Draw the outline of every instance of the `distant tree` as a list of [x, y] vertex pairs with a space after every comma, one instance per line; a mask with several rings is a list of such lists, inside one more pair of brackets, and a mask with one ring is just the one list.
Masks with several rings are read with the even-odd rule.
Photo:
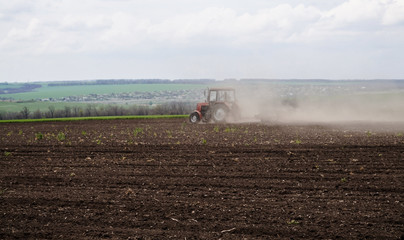
[[71, 113], [72, 117], [79, 117], [80, 115], [80, 108], [77, 106], [73, 106], [72, 109]]
[[121, 110], [118, 106], [114, 105], [109, 105], [108, 107], [107, 105], [106, 111], [106, 115], [111, 116], [118, 116], [122, 115], [122, 111]]
[[37, 110], [33, 112], [33, 117], [34, 119], [38, 119], [42, 118], [42, 114], [40, 110], [38, 108]]
[[49, 112], [48, 110], [49, 116], [50, 118], [54, 118], [55, 108], [54, 106], [49, 106], [48, 108]]
[[71, 108], [69, 106], [65, 106], [64, 111], [65, 118], [66, 117], [70, 117], [71, 115]]
[[54, 114], [54, 118], [61, 118], [65, 117], [65, 111], [63, 110], [55, 110]]
[[96, 106], [92, 104], [88, 104], [86, 107], [84, 114], [86, 116], [98, 116], [99, 113], [97, 112], [99, 112], [96, 107]]
[[21, 113], [22, 117], [22, 118], [27, 119], [28, 119], [30, 114], [30, 110], [25, 106], [24, 106], [20, 113]]
[[88, 104], [86, 107], [85, 112], [85, 116], [91, 116], [92, 112], [92, 105]]

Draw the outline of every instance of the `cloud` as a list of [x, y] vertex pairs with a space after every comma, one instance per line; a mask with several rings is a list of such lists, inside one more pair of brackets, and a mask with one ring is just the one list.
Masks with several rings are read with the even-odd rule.
[[[149, 59], [150, 64], [158, 62], [163, 65], [168, 61], [173, 61], [170, 66], [185, 64], [191, 60], [199, 63], [209, 62], [217, 65], [221, 63], [234, 63], [233, 75], [254, 72], [260, 77], [268, 71], [268, 63], [290, 73], [290, 64], [294, 63], [296, 72], [311, 72], [310, 68], [305, 66], [309, 63], [315, 65], [322, 62], [335, 65], [322, 67], [327, 70], [338, 69], [339, 73], [348, 62], [341, 59], [353, 59], [350, 64], [359, 59], [355, 54], [362, 54], [364, 59], [389, 58], [399, 62], [400, 57], [392, 56], [397, 50], [402, 49], [404, 20], [404, 2], [400, 0], [361, 0], [321, 1], [316, 0], [298, 1], [293, 0], [281, 1], [272, 1], [252, 0], [247, 2], [224, 0], [219, 1], [207, 0], [174, 0], [170, 1], [152, 0], [144, 1], [138, 0], [104, 1], [90, 0], [85, 1], [69, 0], [39, 0], [35, 1], [19, 0], [8, 1], [0, 0], [0, 60], [17, 59], [29, 56], [36, 58], [56, 57], [63, 58], [87, 58], [91, 60], [103, 55], [116, 60], [115, 65], [120, 65], [119, 58], [127, 56], [140, 59]], [[388, 48], [388, 53], [381, 53], [373, 46]], [[200, 68], [218, 69], [207, 64]], [[189, 67], [196, 72], [203, 72], [194, 67]], [[216, 70], [224, 74], [229, 69]], [[286, 64], [277, 63], [288, 60]], [[239, 68], [242, 64], [249, 67]], [[372, 68], [378, 63], [371, 63]], [[315, 57], [315, 61], [307, 56]], [[356, 69], [352, 65], [348, 69]]]
[[[3, 49], [10, 49], [10, 45], [30, 45], [27, 50], [37, 54], [68, 51], [95, 51], [111, 49], [134, 47], [151, 42], [168, 46], [200, 43], [213, 40], [232, 45], [278, 42], [326, 40], [334, 35], [348, 34], [352, 33], [360, 34], [366, 24], [378, 28], [384, 25], [392, 25], [397, 24], [404, 20], [402, 12], [404, 5], [401, 1], [349, 0], [331, 9], [321, 10], [315, 6], [280, 4], [271, 8], [258, 9], [253, 12], [239, 12], [231, 8], [215, 7], [210, 7], [179, 15], [170, 15], [163, 19], [154, 18], [151, 11], [149, 16], [143, 15], [139, 17], [124, 9], [114, 12], [109, 12], [105, 9], [96, 8], [94, 13], [91, 9], [96, 3], [81, 5], [74, 4], [69, 1], [61, 1], [59, 5], [44, 1], [36, 6], [25, 6], [24, 1], [18, 1], [18, 4], [10, 4], [5, 8], [12, 11], [12, 16], [23, 15], [23, 21], [17, 22], [11, 28], [3, 25], [3, 29], [7, 33], [0, 45]], [[40, 15], [41, 12], [50, 13], [55, 9], [56, 13]], [[73, 11], [75, 6], [80, 6], [77, 11]], [[111, 1], [107, 4], [121, 4]], [[133, 4], [136, 9], [141, 4]], [[65, 8], [72, 11], [64, 12]]]
[[394, 0], [392, 1], [388, 1], [389, 4], [386, 5], [385, 14], [383, 15], [382, 22], [384, 25], [388, 25], [403, 24], [404, 22], [404, 1], [398, 0]]

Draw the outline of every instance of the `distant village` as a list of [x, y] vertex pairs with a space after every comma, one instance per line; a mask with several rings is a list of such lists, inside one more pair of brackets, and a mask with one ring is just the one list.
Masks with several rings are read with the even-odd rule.
[[50, 98], [38, 99], [38, 101], [47, 102], [45, 101], [60, 102], [76, 102], [99, 103], [99, 102], [106, 103], [129, 103], [146, 104], [150, 105], [162, 103], [166, 102], [177, 101], [192, 102], [200, 100], [204, 97], [203, 93], [203, 89], [191, 89], [189, 90], [158, 91], [146, 92], [137, 92], [139, 91], [131, 92], [118, 93], [104, 94], [92, 94], [81, 96], [70, 96], [58, 98]]
[[[196, 84], [211, 86], [235, 86], [242, 95], [244, 91], [248, 94], [255, 90], [260, 91], [268, 91], [272, 94], [281, 97], [291, 98], [318, 95], [324, 95], [328, 96], [342, 94], [347, 94], [374, 91], [382, 91], [388, 89], [404, 89], [404, 80], [398, 80], [315, 80], [279, 80], [257, 79], [240, 79], [242, 80], [229, 79], [221, 81], [217, 81], [209, 79], [183, 80], [172, 80], [150, 79], [148, 80], [139, 79], [135, 80], [99, 80], [77, 81], [50, 82], [46, 84], [50, 86], [105, 85], [136, 84], [173, 84], [178, 83], [191, 85]], [[156, 91], [143, 92], [139, 91], [104, 94], [96, 94], [96, 93], [85, 95], [66, 96], [55, 98], [41, 98], [29, 100], [29, 101], [52, 102], [71, 102], [133, 104], [152, 105], [170, 102], [196, 102], [205, 100], [204, 89], [197, 88], [193, 89]], [[20, 102], [20, 101], [9, 97], [8, 94], [17, 93], [29, 92], [41, 87], [41, 85], [36, 83], [26, 83], [17, 88], [13, 87], [7, 87], [8, 83], [0, 83], [6, 87], [0, 88], [0, 100], [7, 101]]]

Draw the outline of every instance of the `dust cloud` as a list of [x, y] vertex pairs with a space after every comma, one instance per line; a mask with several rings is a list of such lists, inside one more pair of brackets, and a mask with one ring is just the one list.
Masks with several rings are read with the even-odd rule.
[[278, 123], [331, 123], [354, 122], [399, 122], [404, 123], [404, 85], [401, 89], [393, 86], [390, 88], [380, 87], [367, 83], [348, 83], [344, 82], [340, 84], [333, 83], [313, 84], [308, 83], [302, 84], [287, 83], [283, 84], [278, 83], [274, 84], [239, 84], [232, 86], [236, 89], [238, 102], [241, 113], [241, 122], [258, 121]]

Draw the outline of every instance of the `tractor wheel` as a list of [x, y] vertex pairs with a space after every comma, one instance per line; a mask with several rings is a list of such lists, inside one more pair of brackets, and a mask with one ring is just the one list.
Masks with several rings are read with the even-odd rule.
[[226, 106], [222, 105], [219, 105], [215, 106], [212, 112], [212, 117], [215, 122], [221, 123], [226, 122], [226, 120], [228, 113], [228, 108]]
[[200, 117], [198, 113], [196, 112], [194, 112], [190, 114], [189, 119], [191, 123], [195, 123], [194, 124], [199, 122], [200, 121]]

